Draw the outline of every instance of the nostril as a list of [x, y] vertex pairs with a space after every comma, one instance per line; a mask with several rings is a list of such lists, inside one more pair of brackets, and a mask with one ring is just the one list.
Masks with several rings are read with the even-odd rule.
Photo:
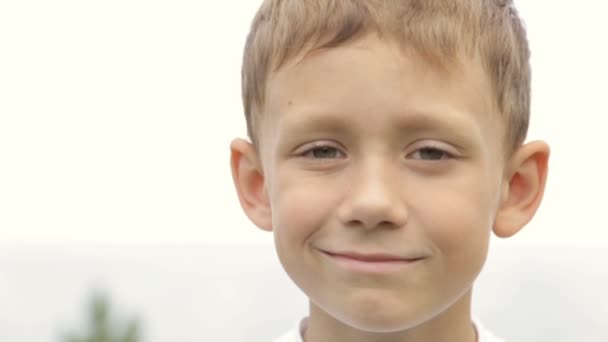
[[400, 224], [396, 222], [388, 220], [366, 220], [357, 219], [353, 220], [347, 221], [346, 226], [352, 228], [373, 229], [382, 228], [387, 229], [392, 228], [396, 228], [400, 226]]

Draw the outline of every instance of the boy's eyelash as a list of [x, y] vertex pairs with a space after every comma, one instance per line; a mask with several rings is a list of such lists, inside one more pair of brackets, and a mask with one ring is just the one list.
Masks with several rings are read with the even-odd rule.
[[422, 151], [438, 153], [442, 153], [445, 158], [435, 159], [425, 159], [428, 160], [432, 160], [430, 161], [449, 159], [455, 158], [454, 154], [447, 151], [443, 148], [431, 145], [427, 146], [425, 146], [418, 148], [408, 155], [409, 156], [416, 153], [420, 153]]
[[[434, 159], [423, 159], [426, 160], [437, 160], [452, 159], [456, 157], [455, 154], [452, 153], [443, 148], [437, 146], [431, 145], [423, 146], [416, 149], [412, 152], [407, 155], [408, 157], [416, 153], [425, 152], [440, 153], [446, 158]], [[298, 154], [298, 156], [303, 157], [312, 157], [315, 159], [336, 159], [337, 157], [320, 158], [322, 157], [315, 158], [315, 156], [308, 156], [316, 151], [324, 149], [343, 155], [346, 154], [339, 148], [331, 145], [323, 144], [319, 144], [313, 146]]]
[[[334, 151], [338, 154], [345, 154], [340, 149], [334, 146], [328, 145], [323, 145], [319, 144], [311, 147], [299, 154], [299, 156], [306, 157], [310, 154], [320, 150], [325, 149], [332, 151]], [[335, 159], [333, 158], [314, 158], [317, 159]]]

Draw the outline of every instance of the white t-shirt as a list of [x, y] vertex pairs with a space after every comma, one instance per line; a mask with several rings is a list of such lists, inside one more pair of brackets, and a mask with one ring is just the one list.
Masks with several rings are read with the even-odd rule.
[[[305, 317], [304, 319], [298, 322], [293, 329], [283, 335], [275, 340], [274, 342], [303, 342], [303, 334], [306, 328], [307, 320]], [[500, 339], [495, 336], [490, 332], [484, 328], [482, 324], [478, 320], [474, 318], [473, 322], [478, 334], [478, 342], [504, 342], [504, 340]]]

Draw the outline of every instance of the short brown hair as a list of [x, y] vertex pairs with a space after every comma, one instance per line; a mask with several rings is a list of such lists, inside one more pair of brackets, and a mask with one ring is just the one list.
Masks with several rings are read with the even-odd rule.
[[337, 46], [363, 33], [374, 30], [382, 34], [387, 34], [431, 59], [444, 63], [455, 58], [458, 53], [478, 54], [492, 83], [496, 105], [506, 121], [506, 148], [512, 150], [524, 142], [528, 129], [530, 106], [530, 79], [529, 50], [525, 29], [512, 2], [508, 0], [265, 0], [254, 18], [245, 48], [242, 71], [242, 93], [248, 133], [252, 141], [256, 143], [256, 124], [263, 112], [268, 76], [290, 59], [301, 53], [318, 48]]

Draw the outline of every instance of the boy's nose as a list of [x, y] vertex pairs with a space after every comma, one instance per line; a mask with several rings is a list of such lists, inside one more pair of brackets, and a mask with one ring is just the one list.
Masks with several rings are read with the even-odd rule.
[[401, 192], [401, 185], [397, 174], [391, 174], [391, 171], [386, 168], [375, 166], [360, 172], [352, 180], [346, 196], [338, 212], [341, 222], [350, 227], [359, 227], [367, 229], [372, 229], [378, 227], [391, 227], [396, 228], [404, 226], [408, 217], [407, 207]]

